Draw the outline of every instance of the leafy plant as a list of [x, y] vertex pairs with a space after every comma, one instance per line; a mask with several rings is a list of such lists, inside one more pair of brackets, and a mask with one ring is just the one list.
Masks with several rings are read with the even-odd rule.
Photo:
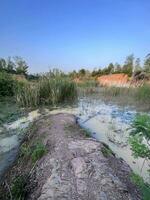
[[14, 86], [16, 82], [14, 81], [11, 75], [6, 73], [7, 72], [0, 72], [0, 96], [13, 96], [14, 92]]
[[134, 157], [136, 158], [140, 157], [146, 159], [144, 160], [149, 160], [150, 158], [150, 142], [149, 144], [150, 138], [150, 116], [145, 114], [141, 115], [137, 115], [133, 122], [132, 122], [131, 126], [132, 130], [131, 131], [131, 135], [129, 139], [129, 142], [131, 146], [131, 148], [133, 152]]

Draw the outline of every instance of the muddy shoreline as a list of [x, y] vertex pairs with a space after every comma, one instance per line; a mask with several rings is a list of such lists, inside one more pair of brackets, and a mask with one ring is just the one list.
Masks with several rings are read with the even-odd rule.
[[[43, 200], [50, 199], [83, 199], [87, 200], [107, 199], [113, 200], [114, 199], [120, 199], [124, 200], [131, 199], [136, 200], [141, 199], [140, 193], [137, 187], [131, 182], [130, 177], [132, 171], [128, 165], [121, 159], [115, 157], [114, 153], [109, 150], [107, 146], [89, 137], [89, 133], [84, 130], [78, 125], [75, 117], [70, 114], [64, 114], [57, 114], [45, 116], [35, 121], [31, 130], [28, 132], [22, 145], [30, 146], [34, 146], [34, 142], [40, 140], [46, 148], [46, 153], [33, 164], [32, 160], [30, 156], [24, 155], [20, 152], [18, 157], [13, 166], [5, 175], [5, 182], [2, 183], [0, 189], [0, 199], [4, 200], [11, 199], [15, 199], [14, 196], [18, 191], [16, 193], [15, 186], [16, 182], [23, 185], [23, 188], [19, 190], [22, 199], [34, 200], [35, 199]], [[21, 177], [25, 179], [24, 182], [19, 183], [16, 181], [16, 177]], [[20, 189], [20, 184], [16, 187]]]

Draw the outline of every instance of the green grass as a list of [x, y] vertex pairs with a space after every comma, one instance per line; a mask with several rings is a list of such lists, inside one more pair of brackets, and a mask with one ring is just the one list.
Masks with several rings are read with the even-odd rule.
[[34, 143], [29, 145], [29, 144], [24, 143], [21, 147], [21, 156], [25, 157], [29, 159], [31, 158], [33, 162], [35, 162], [41, 158], [47, 151], [45, 146], [40, 142], [36, 142]]
[[97, 81], [93, 79], [94, 80], [89, 80], [91, 79], [87, 80], [83, 80], [83, 82], [81, 82], [77, 83], [77, 86], [80, 87], [86, 88], [89, 87], [87, 88], [92, 87], [97, 87], [98, 85]]
[[142, 194], [142, 199], [145, 200], [149, 200], [150, 198], [150, 185], [146, 184], [142, 178], [143, 177], [141, 177], [138, 175], [134, 173], [132, 173], [131, 176], [131, 180], [134, 184], [138, 186]]
[[35, 162], [41, 158], [46, 152], [46, 148], [41, 142], [37, 142], [33, 148], [33, 152], [31, 154], [32, 161]]
[[27, 192], [26, 186], [27, 184], [27, 179], [28, 179], [26, 175], [22, 175], [14, 179], [13, 184], [12, 182], [11, 193], [13, 200], [24, 200]]

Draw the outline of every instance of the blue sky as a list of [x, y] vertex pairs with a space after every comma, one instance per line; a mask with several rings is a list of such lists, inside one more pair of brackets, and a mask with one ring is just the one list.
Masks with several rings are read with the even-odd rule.
[[136, 57], [144, 58], [144, 56], [150, 52], [150, 0], [0, 0], [0, 57], [15, 56], [22, 56], [28, 63], [30, 67], [30, 72], [37, 72], [48, 71], [49, 68], [56, 67], [66, 71], [77, 69], [84, 67], [88, 69], [92, 69], [95, 67], [104, 66], [112, 62], [118, 62], [122, 63], [128, 54], [134, 53]]

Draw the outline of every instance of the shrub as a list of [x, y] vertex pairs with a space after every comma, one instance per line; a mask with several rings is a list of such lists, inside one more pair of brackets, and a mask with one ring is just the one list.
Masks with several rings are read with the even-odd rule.
[[146, 160], [150, 160], [150, 146], [149, 142], [150, 138], [150, 116], [145, 114], [141, 115], [137, 115], [133, 122], [132, 121], [131, 128], [132, 128], [131, 135], [129, 139], [129, 142], [131, 146], [131, 148], [133, 152], [134, 157], [136, 158], [140, 157], [145, 159]]
[[14, 86], [16, 82], [17, 81], [14, 81], [11, 75], [6, 73], [7, 72], [0, 72], [0, 96], [13, 96], [14, 92]]
[[[133, 151], [133, 155], [135, 158], [139, 158], [139, 157], [144, 159], [142, 167], [143, 167], [145, 160], [149, 161], [150, 159], [150, 146], [149, 142], [150, 138], [150, 116], [145, 114], [140, 115], [138, 114], [135, 118], [131, 125], [132, 131], [131, 130], [131, 135], [129, 139], [129, 142], [131, 146], [131, 150]], [[133, 173], [131, 176], [131, 180], [139, 187], [141, 191], [143, 196], [143, 200], [149, 200], [150, 188], [150, 186], [149, 185], [144, 183], [144, 181], [141, 177], [136, 174]], [[142, 168], [141, 169], [142, 171]]]

